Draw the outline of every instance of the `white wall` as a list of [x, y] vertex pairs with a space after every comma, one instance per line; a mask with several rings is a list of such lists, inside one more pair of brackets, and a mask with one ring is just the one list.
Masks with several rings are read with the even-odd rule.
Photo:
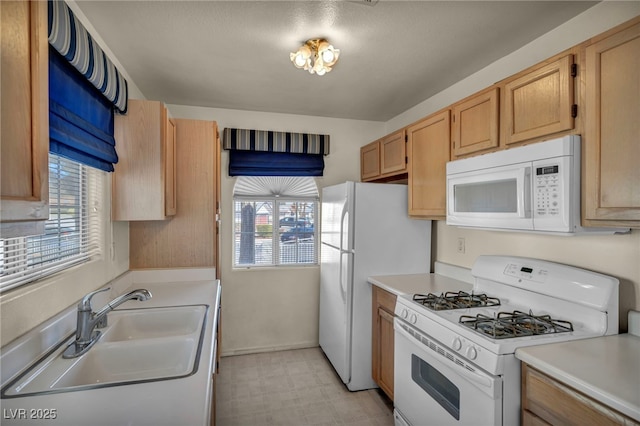
[[[434, 234], [435, 241], [434, 260], [470, 268], [477, 256], [483, 254], [506, 254], [546, 259], [581, 267], [617, 277], [621, 280], [620, 293], [620, 321], [622, 329], [626, 329], [628, 309], [640, 310], [640, 231], [636, 230], [626, 235], [562, 237], [470, 230], [466, 230], [446, 225], [443, 220], [435, 223]], [[601, 3], [513, 53], [493, 63], [482, 70], [459, 82], [386, 123], [385, 133], [389, 133], [430, 114], [547, 58], [582, 42], [640, 14], [640, 2], [612, 2]], [[464, 238], [466, 245], [465, 253], [457, 253], [457, 238]]]
[[[319, 267], [232, 269], [233, 238], [232, 227], [233, 208], [232, 195], [235, 178], [228, 176], [228, 153], [223, 151], [221, 161], [221, 204], [222, 208], [220, 273], [223, 288], [222, 305], [222, 353], [225, 355], [314, 346], [318, 344]], [[217, 121], [220, 132], [227, 127], [326, 134], [330, 135], [330, 154], [325, 157], [325, 177], [315, 179], [319, 188], [348, 180], [359, 180], [359, 147], [371, 141], [384, 131], [384, 123], [292, 115], [169, 105], [170, 114], [174, 117]]]

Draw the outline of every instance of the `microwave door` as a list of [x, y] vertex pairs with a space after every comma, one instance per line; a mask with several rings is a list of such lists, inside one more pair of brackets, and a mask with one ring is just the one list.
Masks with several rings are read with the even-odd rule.
[[460, 226], [486, 228], [533, 230], [533, 221], [531, 207], [531, 163], [522, 163], [512, 165], [460, 173], [447, 176], [447, 224]]

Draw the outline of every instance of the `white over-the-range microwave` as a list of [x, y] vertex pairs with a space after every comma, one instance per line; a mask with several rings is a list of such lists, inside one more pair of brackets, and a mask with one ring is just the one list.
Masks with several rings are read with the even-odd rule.
[[569, 135], [557, 139], [453, 161], [447, 163], [447, 224], [456, 226], [510, 231], [534, 232], [561, 235], [574, 235], [578, 233], [605, 233], [628, 232], [630, 229], [610, 228], [581, 228], [580, 213], [581, 174], [580, 167], [581, 140], [579, 135]]

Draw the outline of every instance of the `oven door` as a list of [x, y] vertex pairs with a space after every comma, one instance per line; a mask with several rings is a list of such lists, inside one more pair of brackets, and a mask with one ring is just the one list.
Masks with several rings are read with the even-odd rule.
[[502, 378], [490, 375], [465, 361], [454, 352], [396, 317], [394, 322], [395, 336], [395, 355], [394, 404], [396, 409], [409, 424], [414, 426], [433, 425], [441, 426], [448, 425], [502, 425]]
[[533, 226], [531, 199], [531, 162], [510, 165], [447, 175], [447, 211], [446, 224], [451, 225], [475, 227], [532, 230]]

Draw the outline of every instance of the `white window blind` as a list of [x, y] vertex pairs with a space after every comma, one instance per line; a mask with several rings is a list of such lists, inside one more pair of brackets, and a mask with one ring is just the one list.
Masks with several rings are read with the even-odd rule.
[[49, 154], [49, 194], [50, 212], [49, 219], [45, 224], [45, 231], [43, 235], [5, 239], [0, 240], [0, 291], [4, 291], [48, 276], [77, 264], [99, 257], [103, 238], [100, 216], [103, 187], [104, 172], [61, 157], [54, 154]]

